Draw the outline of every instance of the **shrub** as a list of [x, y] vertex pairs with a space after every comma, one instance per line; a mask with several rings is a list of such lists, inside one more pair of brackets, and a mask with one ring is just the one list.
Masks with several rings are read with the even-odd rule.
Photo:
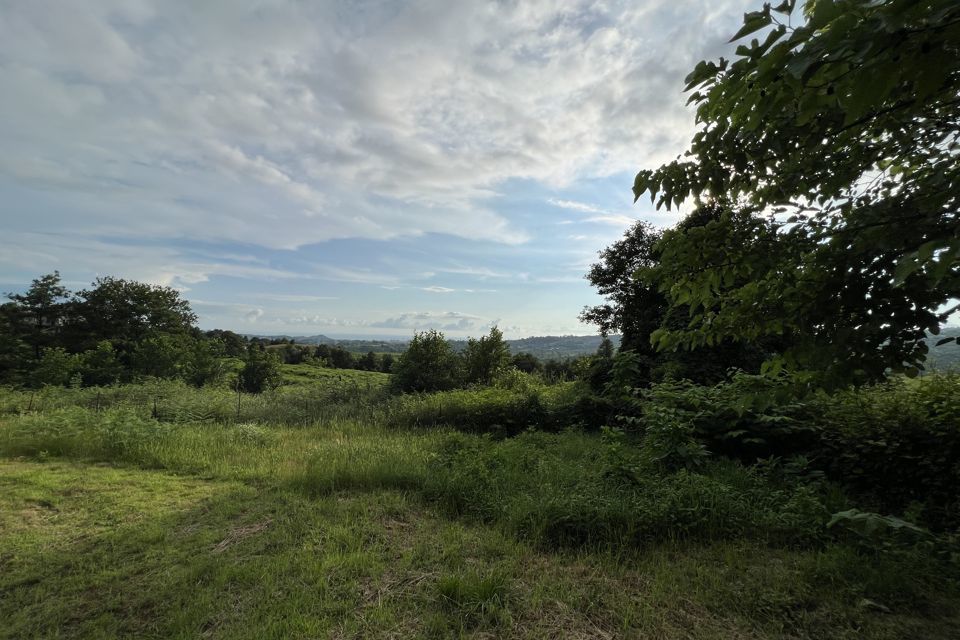
[[497, 432], [508, 435], [518, 433], [530, 427], [540, 427], [544, 425], [546, 411], [536, 392], [524, 393], [494, 388], [467, 389], [431, 394], [402, 396], [390, 401], [386, 414], [388, 423], [392, 426], [404, 428], [446, 425], [467, 431], [480, 432]]
[[451, 513], [499, 523], [512, 531], [549, 546], [626, 544], [642, 546], [656, 541], [674, 539], [719, 539], [729, 537], [807, 544], [822, 539], [830, 512], [817, 486], [798, 482], [780, 482], [731, 461], [706, 462], [700, 471], [683, 470], [665, 475], [637, 457], [630, 462], [631, 474], [614, 473], [608, 465], [609, 459], [594, 437], [575, 433], [552, 434], [529, 432], [501, 442], [463, 434], [448, 436], [432, 459], [424, 490], [427, 496]]
[[771, 456], [787, 459], [799, 455], [807, 457], [811, 467], [842, 483], [871, 508], [884, 513], [901, 513], [915, 503], [921, 504], [920, 514], [923, 524], [938, 529], [960, 526], [960, 387], [960, 375], [937, 375], [918, 380], [895, 379], [883, 384], [835, 393], [803, 394], [792, 380], [735, 374], [730, 381], [707, 388], [687, 382], [661, 383], [641, 392], [642, 403], [623, 405], [629, 411], [620, 422], [650, 439], [647, 449], [660, 455], [693, 445], [687, 434], [711, 452], [748, 463]]
[[280, 363], [278, 358], [270, 352], [251, 349], [244, 360], [244, 365], [238, 375], [238, 384], [241, 389], [250, 393], [261, 393], [277, 387], [282, 383], [282, 377], [280, 371]]
[[923, 505], [918, 514], [922, 523], [936, 529], [960, 527], [960, 380], [960, 375], [937, 375], [917, 380], [897, 379], [881, 385], [817, 398], [808, 411], [809, 418], [816, 426], [821, 440], [813, 453], [818, 464], [831, 476], [840, 479], [858, 494], [867, 498], [874, 510], [886, 513], [902, 513], [915, 502]]
[[432, 330], [424, 332], [416, 332], [407, 349], [393, 365], [393, 384], [397, 390], [407, 392], [425, 392], [452, 389], [459, 385], [461, 376], [459, 359], [441, 332]]

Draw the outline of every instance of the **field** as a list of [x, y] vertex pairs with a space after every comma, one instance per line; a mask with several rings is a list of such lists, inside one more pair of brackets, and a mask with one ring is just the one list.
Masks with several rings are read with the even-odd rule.
[[[293, 384], [272, 395], [242, 398], [241, 421], [234, 420], [231, 391], [171, 386], [47, 391], [43, 398], [23, 392], [0, 391], [0, 637], [424, 638], [778, 638], [955, 638], [960, 619], [958, 584], [939, 561], [910, 551], [880, 554], [811, 526], [809, 512], [823, 503], [832, 510], [849, 506], [838, 490], [779, 484], [739, 466], [716, 461], [701, 471], [625, 482], [609, 472], [616, 445], [595, 432], [525, 433], [505, 439], [453, 431], [440, 423], [428, 429], [388, 425], [411, 406], [389, 410], [374, 373], [347, 379], [295, 369], [286, 373]], [[151, 399], [159, 390], [164, 398], [158, 420]], [[413, 397], [408, 401], [432, 416], [434, 407]], [[207, 419], [196, 419], [201, 405], [211, 406]]]

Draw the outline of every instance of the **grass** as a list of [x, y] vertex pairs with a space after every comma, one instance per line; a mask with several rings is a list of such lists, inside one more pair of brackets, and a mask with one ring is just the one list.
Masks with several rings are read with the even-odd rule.
[[[570, 637], [754, 638], [758, 637], [877, 638], [950, 638], [960, 620], [932, 584], [903, 586], [894, 566], [873, 570], [844, 549], [810, 552], [759, 547], [743, 542], [685, 545], [667, 544], [645, 552], [595, 553], [546, 551], [488, 527], [440, 518], [404, 491], [334, 492], [321, 497], [229, 480], [204, 480], [161, 472], [88, 464], [10, 461], [0, 463], [0, 520], [3, 539], [0, 580], [0, 638], [182, 637], [259, 638], [320, 637]], [[888, 614], [862, 604], [866, 598], [891, 609]]]
[[630, 464], [614, 465], [599, 435], [530, 433], [503, 440], [448, 431], [386, 428], [335, 413], [311, 422], [156, 422], [129, 403], [117, 402], [98, 412], [66, 402], [59, 408], [0, 417], [0, 621], [0, 638], [195, 638], [407, 638], [781, 638], [955, 638], [960, 621], [960, 594], [955, 576], [931, 558], [913, 552], [876, 554], [826, 535], [809, 509], [844, 504], [833, 488], [780, 487], [739, 466], [712, 462], [703, 472], [637, 477]]
[[284, 382], [290, 384], [315, 384], [320, 383], [324, 385], [343, 383], [347, 385], [354, 385], [362, 390], [374, 389], [383, 387], [389, 383], [390, 375], [386, 373], [349, 369], [332, 369], [310, 364], [284, 364], [281, 369]]

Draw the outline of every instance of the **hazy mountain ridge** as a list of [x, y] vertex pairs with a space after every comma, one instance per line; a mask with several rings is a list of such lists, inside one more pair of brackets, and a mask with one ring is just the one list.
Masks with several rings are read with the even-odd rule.
[[[565, 359], [595, 353], [602, 339], [600, 335], [567, 335], [565, 336], [538, 336], [519, 339], [507, 340], [511, 353], [528, 352], [540, 359]], [[321, 334], [307, 336], [289, 336], [285, 335], [265, 336], [248, 336], [272, 339], [294, 340], [296, 344], [311, 345], [324, 344], [341, 346], [352, 353], [366, 353], [370, 351], [378, 353], [402, 353], [406, 348], [409, 341], [400, 339], [392, 340], [337, 339]], [[956, 342], [935, 346], [939, 340], [949, 337], [960, 337], [960, 327], [947, 327], [942, 330], [939, 336], [931, 336], [927, 340], [930, 350], [927, 362], [927, 370], [960, 370], [960, 345]], [[459, 351], [466, 346], [466, 340], [450, 340], [451, 344]], [[619, 344], [620, 336], [610, 336], [615, 345]]]

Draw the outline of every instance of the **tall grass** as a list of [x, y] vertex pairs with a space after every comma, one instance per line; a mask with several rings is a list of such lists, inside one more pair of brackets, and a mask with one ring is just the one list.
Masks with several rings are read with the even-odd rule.
[[196, 388], [179, 381], [156, 381], [106, 387], [76, 388], [48, 387], [35, 391], [0, 388], [0, 416], [72, 408], [81, 408], [97, 411], [120, 409], [144, 418], [153, 418], [163, 422], [228, 424], [250, 422], [272, 425], [303, 426], [345, 419], [371, 420], [380, 413], [386, 392], [383, 382], [366, 385], [349, 378], [341, 379], [330, 376], [323, 384], [291, 385], [258, 395], [238, 393], [225, 387]]
[[444, 435], [440, 432], [413, 434], [379, 428], [370, 424], [337, 418], [307, 427], [287, 428], [248, 423], [229, 424], [165, 423], [143, 417], [126, 408], [110, 408], [99, 412], [73, 407], [0, 419], [0, 455], [41, 459], [56, 457], [94, 461], [108, 461], [206, 476], [291, 486], [315, 495], [341, 489], [414, 488], [420, 484], [426, 471], [425, 463], [434, 442]]
[[[498, 524], [511, 532], [551, 546], [642, 546], [667, 539], [751, 539], [773, 544], [812, 545], [836, 535], [824, 526], [834, 512], [865, 505], [847, 498], [842, 487], [812, 473], [797, 473], [790, 461], [749, 465], [715, 456], [697, 468], [668, 472], [642, 456], [642, 449], [577, 429], [551, 433], [527, 431], [536, 415], [553, 416], [555, 429], [578, 399], [577, 387], [465, 390], [427, 396], [400, 396], [377, 401], [373, 395], [347, 396], [312, 410], [310, 401], [325, 391], [297, 388], [242, 399], [255, 419], [189, 419], [201, 406], [207, 412], [229, 411], [233, 395], [222, 389], [197, 390], [170, 383], [98, 390], [60, 390], [45, 397], [46, 403], [0, 415], [0, 455], [101, 460], [281, 486], [316, 495], [345, 490], [397, 489], [417, 494], [450, 514]], [[854, 401], [841, 398], [837, 432], [847, 437], [864, 412], [849, 407]], [[953, 406], [948, 387], [927, 387], [922, 393], [937, 411]], [[893, 438], [897, 403], [891, 402], [878, 413], [886, 426], [873, 430]], [[736, 426], [737, 413], [708, 413], [709, 403], [702, 401], [697, 414]], [[171, 414], [155, 411], [149, 399], [158, 391], [169, 393]], [[446, 424], [462, 429], [519, 434], [507, 439], [452, 431]], [[22, 391], [1, 393], [8, 407], [26, 400]], [[945, 413], [937, 423], [945, 433], [954, 429]], [[895, 393], [911, 399], [918, 392], [908, 387]], [[879, 390], [852, 393], [856, 402]], [[865, 442], [871, 456], [878, 445]], [[99, 396], [99, 410], [88, 403]], [[944, 491], [953, 476], [942, 478]], [[850, 448], [852, 456], [866, 456]]]

